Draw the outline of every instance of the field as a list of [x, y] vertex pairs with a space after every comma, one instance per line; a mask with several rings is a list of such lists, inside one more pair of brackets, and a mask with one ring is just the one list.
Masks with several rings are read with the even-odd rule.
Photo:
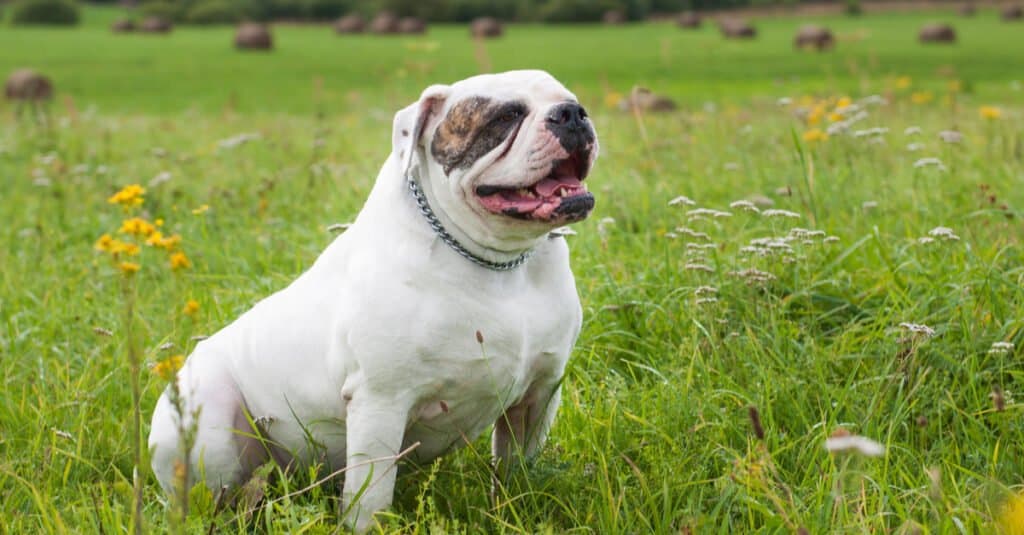
[[[358, 211], [387, 152], [391, 117], [429, 83], [451, 81], [489, 69], [545, 68], [567, 84], [590, 110], [603, 153], [589, 182], [598, 206], [569, 239], [585, 324], [567, 373], [561, 410], [544, 454], [512, 476], [492, 502], [487, 439], [429, 466], [405, 466], [384, 532], [553, 533], [961, 533], [1024, 532], [1024, 365], [1024, 53], [1024, 31], [984, 10], [971, 20], [940, 12], [823, 19], [840, 37], [835, 52], [793, 52], [790, 39], [803, 18], [758, 20], [759, 39], [726, 43], [710, 25], [692, 34], [661, 23], [620, 28], [513, 26], [504, 39], [475, 46], [463, 27], [441, 26], [418, 38], [336, 37], [326, 27], [277, 27], [277, 51], [247, 55], [230, 49], [231, 29], [178, 29], [168, 37], [114, 36], [106, 28], [118, 11], [89, 7], [84, 26], [72, 30], [0, 29], [0, 74], [28, 65], [52, 76], [59, 94], [43, 117], [0, 103], [0, 533], [115, 533], [129, 530], [132, 512], [132, 351], [148, 366], [178, 355], [299, 274]], [[253, 482], [259, 505], [215, 509], [210, 495], [194, 491], [188, 531], [327, 533], [337, 529], [337, 491], [330, 482], [299, 493], [318, 477], [305, 472]], [[96, 247], [102, 234], [130, 239], [118, 231], [128, 214], [162, 221], [163, 236], [181, 235], [175, 270], [169, 252], [144, 244], [126, 271]], [[682, 109], [670, 114], [623, 114], [615, 106], [637, 83], [677, 99]], [[168, 530], [167, 504], [145, 462], [144, 523], [153, 533]], [[826, 451], [825, 441], [839, 430], [876, 440], [886, 448], [881, 456]], [[913, 39], [922, 22], [954, 21], [961, 40], [954, 46], [922, 46]], [[145, 422], [166, 381], [143, 369], [141, 405]], [[145, 187], [145, 203], [126, 211], [107, 199], [133, 182]]]

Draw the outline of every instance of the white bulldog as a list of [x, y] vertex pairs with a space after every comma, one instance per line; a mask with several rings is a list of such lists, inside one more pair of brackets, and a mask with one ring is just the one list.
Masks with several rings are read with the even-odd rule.
[[[563, 371], [580, 329], [582, 314], [564, 238], [548, 236], [553, 228], [586, 218], [595, 200], [582, 183], [599, 152], [593, 125], [573, 94], [545, 71], [513, 71], [428, 87], [418, 101], [395, 115], [391, 151], [355, 224], [337, 238], [303, 275], [197, 346], [176, 377], [186, 405], [185, 426], [193, 424], [189, 415], [198, 408], [197, 437], [188, 470], [215, 491], [243, 483], [255, 468], [272, 458], [283, 465], [321, 463], [330, 471], [346, 467], [343, 497], [347, 522], [361, 532], [372, 526], [374, 512], [390, 507], [395, 479], [395, 454], [418, 442], [410, 455], [426, 461], [464, 445], [493, 424], [492, 449], [497, 462], [535, 454], [544, 441], [558, 407]], [[162, 487], [171, 493], [176, 462], [180, 464], [178, 419], [166, 391], [155, 408], [149, 439], [153, 469]]]

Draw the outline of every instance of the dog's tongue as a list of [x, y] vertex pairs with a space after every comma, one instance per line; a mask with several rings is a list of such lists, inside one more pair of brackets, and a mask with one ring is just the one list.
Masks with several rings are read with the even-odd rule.
[[582, 186], [581, 182], [578, 178], [569, 176], [554, 178], [546, 178], [535, 185], [533, 189], [542, 197], [550, 197], [561, 187], [565, 187], [569, 189], [575, 189]]

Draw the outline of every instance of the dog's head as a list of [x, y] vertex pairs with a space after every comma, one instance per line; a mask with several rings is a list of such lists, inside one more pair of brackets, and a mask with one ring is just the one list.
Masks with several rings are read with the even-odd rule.
[[393, 154], [399, 159], [404, 174], [414, 172], [430, 195], [432, 201], [461, 231], [480, 244], [499, 250], [514, 250], [547, 233], [551, 228], [584, 219], [594, 206], [594, 198], [583, 183], [599, 153], [595, 131], [585, 111], [572, 93], [545, 71], [514, 71], [499, 74], [475, 76], [449, 86], [437, 85], [426, 88], [419, 101], [396, 114], [393, 136]]

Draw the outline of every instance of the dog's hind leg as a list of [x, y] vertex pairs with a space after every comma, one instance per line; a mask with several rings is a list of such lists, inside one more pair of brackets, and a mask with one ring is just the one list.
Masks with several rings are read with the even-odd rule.
[[189, 456], [188, 471], [190, 484], [196, 484], [200, 476], [215, 495], [224, 487], [235, 487], [245, 481], [256, 467], [268, 460], [267, 449], [258, 437], [246, 414], [244, 400], [228, 373], [188, 373], [188, 365], [177, 376], [181, 387], [183, 414], [179, 415], [172, 402], [170, 387], [160, 397], [153, 415], [149, 440], [152, 467], [162, 488], [170, 495], [174, 490], [176, 467], [182, 466], [184, 458], [182, 431], [195, 430], [195, 443]]

